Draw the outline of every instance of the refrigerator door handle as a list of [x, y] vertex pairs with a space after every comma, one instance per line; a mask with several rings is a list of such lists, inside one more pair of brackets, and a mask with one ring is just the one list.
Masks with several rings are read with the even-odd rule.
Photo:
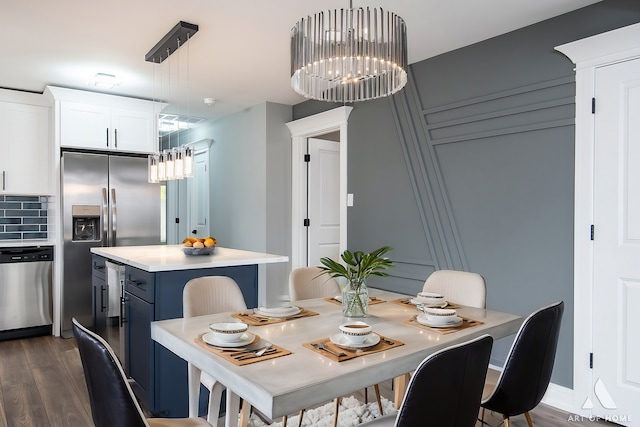
[[111, 192], [111, 212], [112, 218], [111, 216], [112, 221], [111, 238], [110, 246], [116, 247], [117, 216], [116, 192], [112, 187]]
[[107, 189], [102, 187], [102, 220], [101, 218], [102, 224], [102, 239], [101, 246], [110, 246], [108, 239], [108, 210]]

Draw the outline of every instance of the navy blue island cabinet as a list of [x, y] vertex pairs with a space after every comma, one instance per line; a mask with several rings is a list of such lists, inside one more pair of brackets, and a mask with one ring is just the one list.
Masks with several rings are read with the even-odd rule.
[[135, 381], [134, 388], [138, 397], [154, 416], [169, 417], [187, 417], [188, 411], [187, 363], [151, 339], [150, 325], [152, 321], [182, 317], [182, 292], [185, 285], [190, 279], [205, 276], [219, 275], [231, 277], [237, 282], [241, 289], [248, 307], [257, 307], [257, 265], [248, 265], [189, 270], [158, 272], [149, 272], [130, 266], [125, 267], [124, 303], [125, 341], [124, 355], [127, 374]]
[[[170, 246], [148, 246], [132, 247], [92, 248], [94, 265], [107, 261], [124, 265], [124, 270], [120, 334], [125, 335], [121, 342], [120, 356], [123, 360], [126, 374], [131, 378], [134, 391], [147, 410], [157, 417], [188, 417], [188, 405], [187, 363], [151, 339], [151, 322], [182, 317], [182, 291], [187, 282], [194, 278], [206, 276], [229, 276], [239, 284], [248, 308], [256, 307], [258, 303], [258, 264], [287, 262], [289, 257], [217, 247], [213, 256], [185, 257], [178, 245]], [[207, 393], [201, 393], [201, 410], [206, 410]], [[96, 275], [93, 287], [99, 288], [102, 283]], [[94, 323], [98, 319], [94, 309]], [[96, 290], [93, 295], [100, 295]]]

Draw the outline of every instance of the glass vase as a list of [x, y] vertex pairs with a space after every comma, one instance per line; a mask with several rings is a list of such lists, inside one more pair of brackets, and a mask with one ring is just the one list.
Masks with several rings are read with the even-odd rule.
[[349, 281], [344, 285], [342, 293], [342, 311], [344, 317], [357, 318], [367, 317], [368, 313], [368, 303], [369, 299], [368, 290], [363, 279], [361, 280]]

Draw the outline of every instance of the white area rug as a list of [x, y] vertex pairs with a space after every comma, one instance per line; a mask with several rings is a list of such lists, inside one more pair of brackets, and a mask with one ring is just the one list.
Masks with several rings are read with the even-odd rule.
[[[338, 423], [338, 427], [351, 427], [374, 419], [380, 417], [379, 408], [375, 401], [366, 404], [358, 400], [355, 397], [351, 396], [342, 398], [339, 410]], [[315, 427], [332, 427], [334, 418], [334, 403], [330, 402], [318, 408], [306, 410], [304, 413], [302, 426]], [[252, 414], [248, 424], [251, 427], [263, 427], [267, 426], [278, 427], [283, 427], [281, 419], [269, 425], [264, 423], [260, 418]], [[389, 400], [382, 398], [383, 415], [395, 414], [397, 411]], [[298, 414], [288, 417], [287, 427], [298, 427]]]

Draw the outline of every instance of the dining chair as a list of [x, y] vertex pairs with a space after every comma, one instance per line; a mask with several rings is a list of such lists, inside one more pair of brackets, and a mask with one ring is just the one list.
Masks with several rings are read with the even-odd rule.
[[289, 293], [292, 301], [314, 298], [326, 297], [339, 295], [341, 291], [339, 284], [335, 279], [326, 274], [323, 274], [323, 270], [315, 266], [303, 267], [292, 270], [289, 276]]
[[423, 292], [428, 292], [437, 293], [443, 295], [448, 302], [476, 308], [486, 308], [486, 286], [484, 278], [479, 274], [470, 272], [451, 270], [437, 270], [428, 276], [423, 286]]
[[[192, 279], [187, 282], [183, 290], [183, 314], [184, 318], [234, 311], [242, 311], [247, 309], [243, 294], [238, 285], [232, 278], [224, 276], [206, 276]], [[201, 384], [209, 390], [209, 397], [207, 415], [207, 420], [214, 425], [218, 422], [222, 392], [227, 388], [208, 373], [202, 371], [198, 379], [193, 366], [188, 363], [188, 386], [190, 391], [189, 416], [198, 416], [199, 393]], [[227, 391], [226, 402], [226, 411], [227, 415], [237, 411], [239, 406], [239, 398], [234, 394]]]
[[443, 349], [428, 356], [420, 363], [411, 379], [397, 414], [378, 418], [369, 422], [359, 425], [359, 427], [413, 427], [417, 426], [430, 427], [474, 427], [476, 423], [486, 374], [494, 338], [486, 334], [469, 341]]
[[212, 426], [202, 418], [152, 418], [146, 419], [141, 408], [138, 403], [120, 363], [109, 344], [100, 336], [90, 331], [73, 318], [72, 323], [73, 332], [76, 340], [82, 363], [85, 380], [87, 386], [93, 422], [96, 427], [197, 427]]
[[510, 427], [510, 417], [524, 414], [529, 427], [533, 427], [533, 423], [529, 412], [539, 404], [549, 385], [555, 358], [564, 306], [564, 302], [560, 301], [535, 311], [524, 320], [515, 338], [507, 357], [503, 370], [499, 374], [494, 370], [490, 369], [488, 373], [483, 394], [481, 420], [484, 420], [485, 409], [502, 414], [505, 427]]
[[[333, 278], [324, 273], [324, 269], [314, 266], [302, 267], [292, 270], [289, 276], [289, 289], [291, 301], [301, 300], [313, 298], [332, 297], [340, 294], [341, 290], [337, 281]], [[376, 399], [380, 413], [383, 413], [381, 398], [378, 383], [373, 387], [376, 394]], [[338, 415], [338, 411], [340, 403], [340, 396], [334, 399], [335, 412], [334, 421], [334, 426], [337, 426]], [[300, 411], [298, 425], [300, 426], [302, 422], [304, 414], [304, 409]], [[283, 417], [283, 426], [286, 426], [287, 416]], [[365, 388], [365, 400], [367, 395]]]

